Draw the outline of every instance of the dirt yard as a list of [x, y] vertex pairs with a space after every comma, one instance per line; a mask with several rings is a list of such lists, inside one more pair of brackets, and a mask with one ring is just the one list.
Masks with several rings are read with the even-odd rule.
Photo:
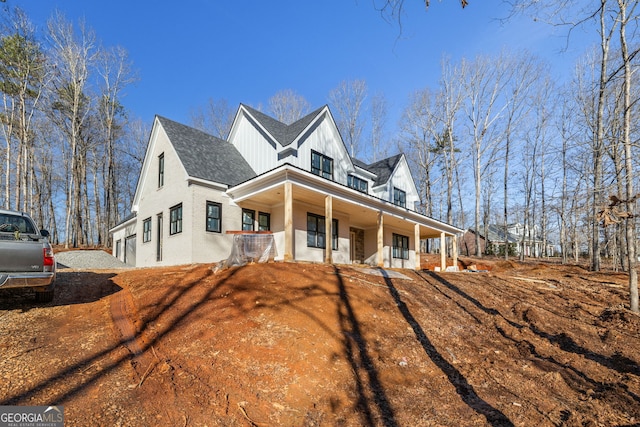
[[52, 303], [38, 306], [26, 291], [0, 291], [0, 405], [64, 405], [66, 426], [572, 426], [640, 426], [640, 317], [627, 311], [627, 276], [617, 273], [592, 273], [580, 267], [548, 264], [464, 260], [485, 272], [451, 273], [364, 270], [345, 266], [275, 263], [234, 268], [215, 273], [209, 265], [129, 270], [60, 270], [58, 294]]

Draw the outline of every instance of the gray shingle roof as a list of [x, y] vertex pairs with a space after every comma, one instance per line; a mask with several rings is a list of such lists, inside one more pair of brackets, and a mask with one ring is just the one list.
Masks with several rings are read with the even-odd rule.
[[160, 116], [157, 117], [175, 149], [189, 176], [232, 186], [257, 176], [255, 172], [232, 144], [201, 131]]
[[380, 185], [386, 183], [395, 169], [399, 161], [402, 157], [402, 154], [397, 154], [397, 155], [387, 158], [366, 166], [365, 170], [366, 169], [374, 173], [377, 177], [374, 183], [376, 185]]
[[289, 125], [287, 125], [249, 106], [242, 104], [245, 109], [281, 144], [281, 146], [285, 147], [291, 144], [295, 139], [317, 116], [324, 107], [319, 108], [293, 123]]
[[[249, 106], [241, 104], [261, 126], [279, 142], [281, 146], [285, 147], [291, 144], [300, 134], [318, 115], [325, 107], [321, 107], [295, 122], [290, 125], [285, 124]], [[399, 161], [402, 157], [402, 153], [371, 164], [367, 164], [355, 158], [351, 158], [354, 165], [369, 171], [377, 175], [373, 185], [381, 185], [388, 182]]]

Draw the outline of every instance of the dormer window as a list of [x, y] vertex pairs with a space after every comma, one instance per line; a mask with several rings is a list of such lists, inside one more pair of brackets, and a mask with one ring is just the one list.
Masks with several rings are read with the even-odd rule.
[[393, 204], [403, 207], [406, 207], [406, 192], [400, 189], [394, 187], [393, 194]]
[[316, 175], [321, 176], [328, 179], [333, 180], [333, 159], [315, 151], [311, 151], [311, 172]]
[[367, 193], [368, 191], [368, 185], [367, 181], [354, 175], [348, 175], [348, 187], [355, 189], [360, 192]]

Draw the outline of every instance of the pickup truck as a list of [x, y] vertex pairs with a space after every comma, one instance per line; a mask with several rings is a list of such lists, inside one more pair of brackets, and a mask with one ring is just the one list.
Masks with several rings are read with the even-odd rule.
[[10, 210], [0, 209], [0, 289], [29, 287], [34, 289], [37, 302], [48, 302], [53, 299], [56, 273], [56, 264], [52, 248], [48, 240], [49, 234], [46, 230], [39, 230], [32, 219], [25, 213]]

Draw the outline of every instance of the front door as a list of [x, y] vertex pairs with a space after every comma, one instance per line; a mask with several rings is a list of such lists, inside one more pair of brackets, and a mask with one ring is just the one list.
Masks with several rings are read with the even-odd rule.
[[350, 258], [352, 263], [356, 264], [360, 264], [364, 263], [364, 230], [356, 228], [350, 228]]

